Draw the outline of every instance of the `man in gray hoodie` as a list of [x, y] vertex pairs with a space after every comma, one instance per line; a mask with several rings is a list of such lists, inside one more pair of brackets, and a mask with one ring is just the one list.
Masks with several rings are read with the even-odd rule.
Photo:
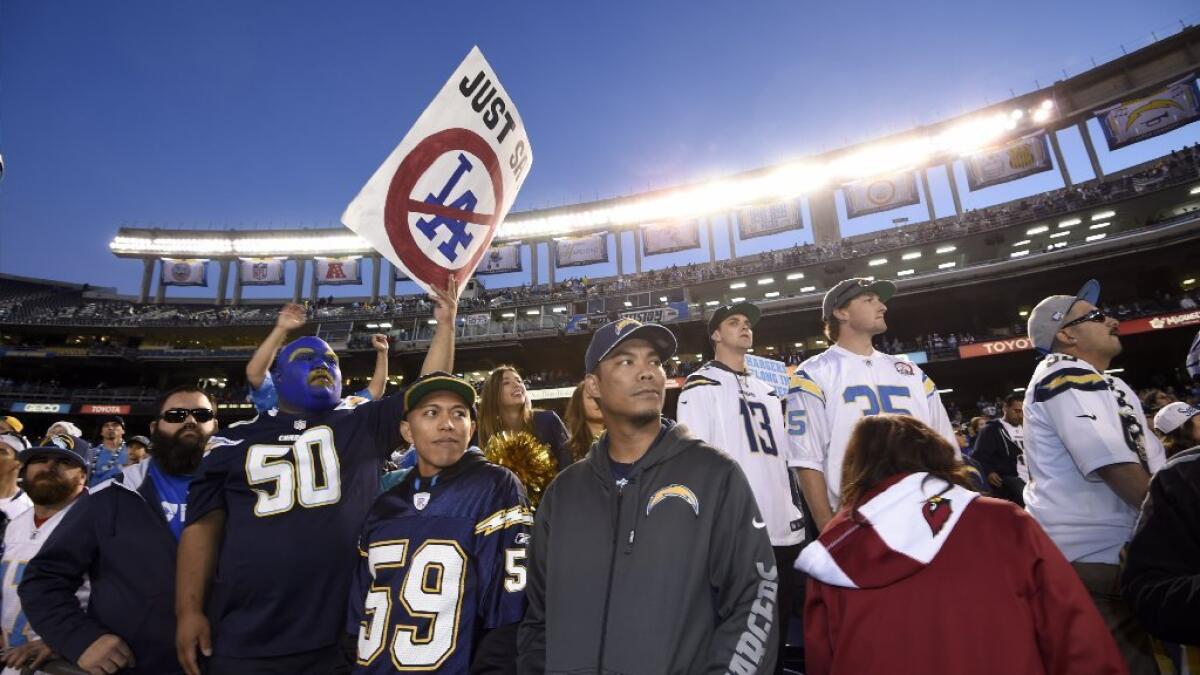
[[586, 353], [585, 391], [599, 401], [607, 431], [585, 459], [565, 469], [550, 485], [536, 513], [526, 591], [528, 608], [519, 632], [520, 673], [620, 673], [624, 675], [722, 672], [752, 674], [773, 672], [778, 637], [776, 601], [779, 575], [767, 531], [748, 483], [736, 462], [661, 416], [665, 391], [664, 361], [676, 352], [673, 333], [661, 326], [623, 318], [598, 329]]

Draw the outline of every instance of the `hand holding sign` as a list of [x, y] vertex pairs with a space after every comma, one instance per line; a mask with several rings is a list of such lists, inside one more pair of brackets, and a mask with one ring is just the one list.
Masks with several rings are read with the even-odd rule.
[[532, 163], [532, 154], [520, 115], [477, 46], [470, 52], [419, 119], [346, 209], [341, 221], [432, 295], [446, 288], [452, 278], [461, 288], [474, 272], [513, 203]]

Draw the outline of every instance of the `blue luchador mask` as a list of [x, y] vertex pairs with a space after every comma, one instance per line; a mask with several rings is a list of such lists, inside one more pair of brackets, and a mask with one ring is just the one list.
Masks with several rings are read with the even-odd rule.
[[306, 336], [291, 342], [282, 349], [276, 358], [274, 379], [279, 399], [290, 407], [309, 412], [322, 412], [334, 408], [341, 400], [342, 380], [338, 358], [330, 346], [321, 338]]

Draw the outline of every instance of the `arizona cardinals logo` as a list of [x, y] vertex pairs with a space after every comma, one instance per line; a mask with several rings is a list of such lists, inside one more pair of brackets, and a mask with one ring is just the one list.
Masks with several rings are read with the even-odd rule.
[[949, 519], [952, 512], [951, 500], [938, 496], [936, 496], [926, 501], [922, 508], [922, 513], [930, 528], [933, 536], [937, 536]]

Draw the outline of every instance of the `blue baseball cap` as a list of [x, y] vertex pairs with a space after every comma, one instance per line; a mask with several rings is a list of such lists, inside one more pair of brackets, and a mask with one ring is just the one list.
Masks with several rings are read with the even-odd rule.
[[70, 460], [80, 465], [87, 474], [90, 468], [91, 446], [87, 441], [77, 437], [66, 435], [55, 435], [44, 439], [37, 446], [22, 451], [17, 455], [23, 469], [33, 459], [43, 457], [56, 457]]
[[600, 362], [616, 347], [624, 341], [635, 338], [644, 339], [651, 343], [661, 359], [668, 359], [677, 352], [677, 340], [671, 331], [662, 325], [653, 323], [643, 323], [631, 318], [622, 318], [604, 325], [595, 332], [585, 355], [585, 373], [594, 373]]

